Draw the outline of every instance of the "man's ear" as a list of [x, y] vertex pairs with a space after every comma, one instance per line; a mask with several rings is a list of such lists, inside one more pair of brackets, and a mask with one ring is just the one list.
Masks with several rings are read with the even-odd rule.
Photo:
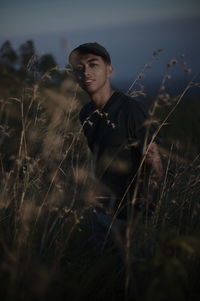
[[111, 77], [113, 70], [113, 69], [112, 65], [108, 65], [107, 68], [107, 76], [108, 78]]

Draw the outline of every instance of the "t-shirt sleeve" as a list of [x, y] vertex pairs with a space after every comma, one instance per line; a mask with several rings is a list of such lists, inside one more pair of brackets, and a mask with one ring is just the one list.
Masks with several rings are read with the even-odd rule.
[[91, 114], [90, 103], [89, 103], [84, 106], [83, 107], [80, 111], [79, 114], [79, 119], [82, 125], [83, 125], [84, 122], [90, 115]]
[[157, 134], [154, 138], [154, 134], [156, 133], [157, 128], [153, 124], [150, 119], [147, 108], [143, 105], [145, 104], [141, 104], [138, 102], [133, 100], [133, 101], [130, 105], [129, 111], [128, 122], [128, 128], [130, 137], [133, 139], [133, 142], [136, 142], [139, 148], [142, 149], [145, 143], [147, 145], [153, 141], [159, 144], [160, 140], [160, 139], [158, 135]]

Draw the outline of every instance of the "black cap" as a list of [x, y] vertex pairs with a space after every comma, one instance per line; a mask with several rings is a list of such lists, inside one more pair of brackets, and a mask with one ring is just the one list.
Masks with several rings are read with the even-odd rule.
[[102, 57], [103, 60], [109, 64], [111, 64], [111, 60], [110, 56], [108, 52], [104, 47], [99, 44], [95, 42], [93, 43], [87, 43], [79, 45], [78, 47], [73, 50], [72, 51], [69, 56], [69, 62], [71, 63], [72, 56], [74, 53], [85, 54], [91, 53], [92, 54]]

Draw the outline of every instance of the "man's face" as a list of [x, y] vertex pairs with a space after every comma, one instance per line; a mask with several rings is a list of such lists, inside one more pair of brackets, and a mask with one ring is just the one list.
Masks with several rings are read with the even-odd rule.
[[112, 73], [112, 66], [108, 64], [99, 56], [92, 54], [75, 54], [72, 59], [72, 64], [75, 76], [77, 81], [82, 88], [91, 95], [99, 91], [105, 87], [110, 84], [109, 79]]

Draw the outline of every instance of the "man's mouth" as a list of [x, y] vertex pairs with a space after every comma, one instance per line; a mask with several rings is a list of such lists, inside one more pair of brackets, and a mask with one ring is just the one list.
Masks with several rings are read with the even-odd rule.
[[89, 85], [95, 81], [92, 79], [85, 79], [87, 80], [83, 80], [83, 84], [85, 85]]

